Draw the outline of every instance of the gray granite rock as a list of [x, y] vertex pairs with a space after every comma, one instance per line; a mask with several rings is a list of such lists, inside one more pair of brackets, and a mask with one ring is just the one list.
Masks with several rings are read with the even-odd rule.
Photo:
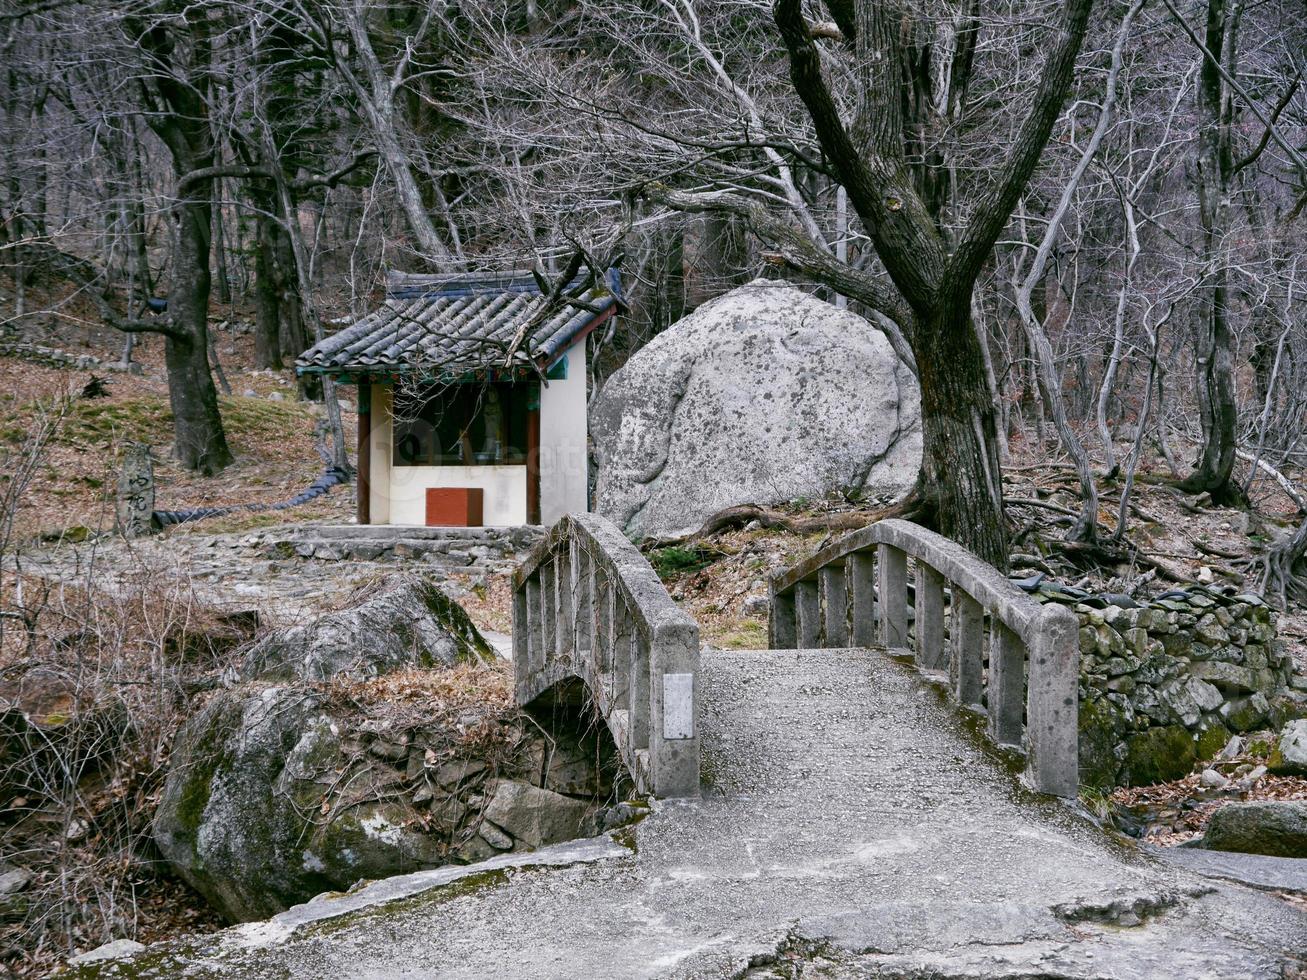
[[802, 497], [819, 497], [832, 490], [859, 489], [873, 496], [895, 497], [909, 489], [917, 474], [921, 451], [918, 390], [912, 374], [895, 355], [883, 335], [867, 321], [789, 285], [758, 280], [710, 301], [653, 339], [608, 380], [593, 406], [591, 424], [599, 464], [596, 509], [633, 535], [658, 537], [682, 535], [698, 528], [708, 516], [728, 506], [745, 503], [772, 504]]
[[1216, 811], [1210, 819], [1202, 840], [1202, 846], [1207, 849], [1294, 858], [1307, 858], [1307, 802], [1268, 801], [1227, 804]]

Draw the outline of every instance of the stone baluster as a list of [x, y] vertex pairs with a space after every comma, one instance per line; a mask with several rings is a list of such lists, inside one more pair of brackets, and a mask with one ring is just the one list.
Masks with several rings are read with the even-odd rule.
[[952, 646], [951, 676], [953, 681], [955, 697], [960, 704], [970, 706], [980, 704], [982, 700], [983, 672], [984, 609], [975, 599], [955, 585], [952, 590], [952, 605], [950, 631]]
[[590, 634], [590, 647], [597, 671], [611, 674], [615, 668], [613, 641], [614, 612], [611, 598], [612, 586], [607, 573], [597, 561], [591, 561], [589, 574]]
[[556, 648], [555, 630], [556, 592], [554, 581], [556, 569], [551, 561], [546, 560], [539, 567], [539, 607], [541, 611], [541, 649], [540, 664], [542, 665], [553, 658]]
[[879, 604], [881, 643], [889, 649], [904, 648], [908, 642], [907, 619], [907, 586], [906, 555], [902, 550], [886, 544], [879, 544], [877, 560], [879, 576]]
[[573, 652], [576, 629], [572, 588], [573, 584], [570, 558], [566, 544], [555, 553], [556, 616], [555, 621], [556, 654], [560, 658], [566, 658]]
[[875, 589], [874, 585], [875, 563], [872, 554], [865, 552], [855, 552], [849, 556], [849, 575], [851, 591], [852, 623], [852, 642], [854, 646], [869, 647], [875, 645]]
[[769, 649], [794, 649], [797, 645], [797, 627], [794, 589], [783, 592], [772, 591], [769, 607]]
[[817, 584], [811, 581], [800, 581], [794, 585], [794, 591], [798, 632], [798, 649], [813, 649], [820, 646], [820, 605]]
[[631, 750], [647, 749], [649, 744], [651, 690], [650, 685], [650, 670], [651, 638], [640, 628], [633, 632], [630, 648], [629, 693], [629, 737]]
[[635, 635], [635, 628], [631, 612], [615, 582], [610, 584], [608, 602], [612, 624], [611, 643], [612, 674], [613, 678], [612, 702], [616, 709], [630, 710], [631, 673]]
[[1019, 637], [995, 616], [991, 627], [987, 697], [991, 737], [999, 744], [1019, 745], [1021, 741], [1024, 709], [1024, 649]]
[[574, 624], [573, 646], [579, 656], [589, 653], [592, 648], [594, 621], [591, 595], [593, 574], [589, 555], [579, 539], [573, 535], [569, 543], [569, 566], [571, 574], [572, 613]]
[[921, 670], [939, 671], [947, 668], [948, 656], [944, 643], [945, 623], [944, 600], [944, 577], [926, 561], [918, 558], [916, 562], [915, 619], [915, 648], [917, 665]]
[[842, 563], [831, 563], [822, 568], [819, 573], [821, 588], [824, 598], [824, 611], [825, 645], [829, 647], [844, 647], [848, 645], [847, 600], [845, 569]]

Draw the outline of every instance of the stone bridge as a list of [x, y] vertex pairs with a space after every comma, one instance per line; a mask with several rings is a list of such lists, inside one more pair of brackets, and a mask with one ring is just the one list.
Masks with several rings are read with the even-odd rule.
[[1198, 850], [1150, 850], [1102, 831], [1075, 799], [1075, 654], [1073, 625], [1035, 605], [958, 546], [904, 522], [886, 522], [853, 533], [773, 581], [772, 651], [699, 651], [696, 625], [674, 606], [647, 564], [611, 525], [594, 516], [576, 516], [554, 528], [515, 576], [514, 645], [519, 700], [527, 704], [563, 688], [590, 692], [639, 786], [657, 796], [642, 822], [599, 838], [394, 878], [307, 903], [265, 922], [147, 950], [126, 963], [85, 968], [105, 977], [516, 977], [1293, 978], [1307, 970], [1307, 914], [1297, 905], [1230, 878], [1307, 892], [1302, 862], [1230, 865]]

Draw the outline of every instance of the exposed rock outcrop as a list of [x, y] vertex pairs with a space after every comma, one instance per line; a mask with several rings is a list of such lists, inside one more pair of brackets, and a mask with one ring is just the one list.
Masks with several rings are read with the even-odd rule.
[[559, 725], [547, 736], [520, 714], [510, 699], [511, 676], [501, 663], [482, 663], [485, 642], [459, 607], [428, 584], [410, 580], [361, 606], [267, 636], [247, 661], [250, 677], [243, 685], [216, 693], [177, 735], [153, 829], [159, 849], [180, 875], [227, 917], [237, 921], [266, 917], [324, 891], [348, 889], [357, 882], [451, 863], [481, 860], [503, 850], [523, 850], [591, 833], [605, 822], [618, 762], [605, 728]]
[[431, 668], [477, 659], [489, 661], [495, 654], [461, 608], [432, 582], [419, 578], [402, 579], [380, 595], [357, 606], [322, 616], [313, 622], [270, 633], [251, 648], [245, 657], [241, 674], [248, 680], [284, 681], [288, 680], [319, 681], [344, 674], [357, 679], [372, 677], [403, 667]]
[[593, 406], [591, 424], [599, 464], [596, 509], [631, 534], [648, 537], [676, 536], [695, 530], [717, 510], [743, 503], [772, 504], [802, 497], [819, 497], [833, 490], [858, 490], [874, 497], [894, 497], [909, 489], [917, 474], [921, 451], [918, 390], [911, 372], [895, 355], [883, 335], [867, 321], [789, 285], [758, 280], [703, 305], [651, 341], [608, 380]]

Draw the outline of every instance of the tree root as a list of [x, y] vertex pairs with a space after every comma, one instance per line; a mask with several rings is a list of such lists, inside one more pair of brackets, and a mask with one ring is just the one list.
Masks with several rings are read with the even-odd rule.
[[883, 519], [895, 517], [910, 519], [918, 513], [920, 504], [911, 493], [901, 501], [875, 510], [844, 512], [807, 516], [792, 515], [756, 504], [744, 504], [728, 507], [710, 516], [699, 529], [687, 535], [674, 538], [661, 538], [652, 543], [661, 546], [674, 545], [704, 538], [757, 521], [765, 528], [776, 528], [794, 533], [802, 534], [859, 529]]

